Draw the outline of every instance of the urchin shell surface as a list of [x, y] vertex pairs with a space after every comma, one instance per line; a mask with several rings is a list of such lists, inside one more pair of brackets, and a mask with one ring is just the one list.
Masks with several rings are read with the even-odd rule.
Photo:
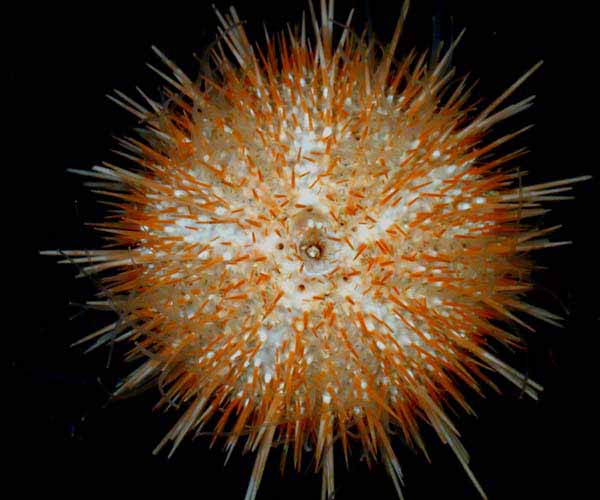
[[174, 450], [187, 435], [206, 430], [223, 439], [228, 454], [238, 446], [257, 454], [246, 498], [255, 499], [269, 452], [276, 447], [298, 469], [308, 453], [323, 473], [323, 497], [334, 496], [334, 449], [348, 458], [351, 446], [359, 446], [369, 461], [382, 461], [401, 497], [402, 473], [389, 436], [395, 431], [409, 444], [426, 452], [418, 427], [427, 422], [455, 454], [481, 495], [486, 495], [469, 468], [468, 458], [446, 409], [452, 404], [472, 412], [461, 391], [466, 385], [480, 393], [495, 371], [535, 398], [542, 388], [497, 357], [495, 346], [520, 343], [497, 319], [528, 326], [520, 316], [527, 314], [554, 324], [560, 318], [523, 300], [531, 270], [530, 251], [562, 244], [545, 239], [554, 228], [540, 229], [532, 221], [544, 211], [540, 203], [557, 199], [577, 178], [524, 186], [512, 161], [524, 152], [495, 153], [525, 128], [491, 141], [486, 134], [494, 125], [531, 106], [532, 98], [506, 105], [506, 100], [539, 65], [535, 66], [482, 110], [470, 104], [467, 80], [457, 78], [448, 61], [456, 43], [432, 65], [414, 52], [401, 60], [394, 59], [407, 3], [389, 45], [381, 51], [350, 28], [352, 15], [343, 23], [334, 24], [333, 1], [322, 0], [320, 9], [283, 36], [268, 35], [264, 46], [252, 45], [234, 8], [219, 16], [219, 37], [211, 56], [216, 69], [194, 82], [160, 51], [155, 50], [167, 70], [157, 69], [170, 86], [167, 103], [159, 103], [143, 95], [143, 104], [120, 93], [114, 99], [146, 124], [139, 137], [120, 139], [121, 154], [136, 165], [128, 168], [107, 164], [82, 172], [115, 212], [95, 227], [109, 236], [105, 249], [50, 252], [82, 267], [82, 275], [101, 274], [102, 289], [92, 306], [117, 310], [119, 319], [85, 338], [101, 345], [113, 340], [132, 342], [131, 358], [139, 363], [116, 391], [120, 395], [155, 378], [161, 389], [163, 406], [176, 402], [185, 411], [157, 449], [172, 441]]

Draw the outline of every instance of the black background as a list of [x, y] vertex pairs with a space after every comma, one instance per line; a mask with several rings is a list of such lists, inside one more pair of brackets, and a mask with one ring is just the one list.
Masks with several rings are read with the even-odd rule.
[[[216, 21], [209, 2], [168, 2], [151, 6], [149, 2], [120, 6], [98, 2], [40, 7], [24, 3], [13, 9], [4, 21], [11, 34], [7, 66], [10, 91], [2, 108], [8, 108], [8, 166], [3, 176], [7, 199], [19, 200], [6, 217], [26, 263], [20, 267], [15, 295], [25, 312], [16, 314], [16, 326], [4, 330], [15, 346], [10, 348], [10, 379], [7, 405], [15, 423], [5, 429], [10, 444], [11, 478], [21, 494], [39, 488], [48, 496], [75, 497], [93, 494], [218, 498], [243, 498], [254, 457], [235, 454], [225, 468], [219, 445], [208, 451], [208, 440], [186, 441], [171, 459], [150, 453], [177, 416], [150, 411], [158, 396], [154, 389], [131, 399], [109, 402], [109, 392], [128, 369], [118, 358], [107, 368], [107, 350], [87, 354], [68, 345], [109, 320], [96, 314], [80, 314], [68, 301], [82, 301], [93, 293], [93, 283], [73, 279], [76, 270], [36, 254], [39, 249], [97, 248], [100, 240], [82, 223], [98, 220], [103, 213], [76, 176], [66, 173], [67, 168], [88, 168], [105, 160], [118, 160], [109, 150], [116, 145], [111, 136], [127, 134], [136, 120], [103, 97], [115, 87], [131, 95], [137, 84], [157, 98], [160, 80], [145, 67], [145, 62], [159, 63], [149, 48], [154, 43], [191, 75], [195, 75], [194, 52], [199, 55], [214, 38]], [[525, 352], [503, 356], [546, 387], [539, 403], [520, 397], [518, 390], [500, 381], [502, 397], [489, 391], [486, 399], [471, 398], [479, 417], [455, 417], [472, 458], [472, 468], [491, 498], [588, 498], [585, 488], [594, 459], [585, 457], [595, 438], [593, 403], [593, 360], [598, 325], [597, 288], [598, 178], [575, 187], [576, 200], [558, 203], [542, 221], [544, 225], [565, 224], [556, 237], [575, 241], [571, 246], [540, 252], [538, 263], [549, 269], [534, 276], [542, 291], [532, 294], [535, 302], [565, 316], [565, 329], [534, 323], [538, 333], [524, 337], [529, 347]], [[555, 9], [545, 2], [504, 1], [462, 2], [413, 1], [398, 56], [414, 46], [425, 51], [432, 43], [432, 16], [438, 17], [441, 36], [447, 40], [466, 27], [468, 31], [453, 60], [461, 74], [469, 72], [480, 81], [474, 97], [494, 98], [541, 58], [546, 64], [512, 97], [512, 102], [535, 92], [536, 106], [499, 128], [499, 134], [533, 122], [536, 126], [513, 146], [527, 145], [532, 152], [520, 162], [533, 182], [596, 173], [598, 153], [595, 123], [594, 29], [583, 6], [574, 1]], [[397, 443], [398, 455], [405, 471], [407, 499], [451, 498], [474, 499], [478, 496], [449, 448], [439, 443], [431, 431], [424, 429], [433, 464]], [[356, 452], [349, 470], [336, 461], [337, 498], [394, 498], [394, 490], [382, 467], [367, 468]], [[320, 498], [320, 476], [310, 471], [278, 473], [278, 453], [273, 453], [259, 493], [259, 499]], [[304, 0], [239, 2], [234, 2], [253, 37], [262, 40], [262, 21], [274, 32], [300, 19]], [[336, 2], [337, 20], [344, 21], [351, 6], [357, 8], [354, 25], [359, 31], [369, 19], [379, 40], [388, 41], [400, 10], [400, 2], [355, 0]], [[7, 174], [16, 175], [14, 182], [7, 182]]]

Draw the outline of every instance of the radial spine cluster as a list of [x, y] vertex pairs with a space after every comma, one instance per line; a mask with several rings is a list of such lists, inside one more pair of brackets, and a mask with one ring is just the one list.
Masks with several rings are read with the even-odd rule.
[[452, 449], [482, 496], [486, 496], [468, 467], [469, 458], [446, 411], [452, 405], [473, 413], [462, 393], [467, 387], [480, 393], [496, 371], [534, 398], [541, 387], [495, 357], [498, 345], [518, 345], [520, 339], [498, 326], [497, 318], [528, 326], [521, 317], [524, 313], [555, 324], [559, 317], [522, 301], [531, 267], [527, 252], [564, 243], [550, 243], [545, 235], [556, 228], [538, 229], [528, 221], [545, 212], [539, 202], [558, 199], [578, 178], [524, 187], [518, 169], [512, 162], [523, 150], [493, 155], [496, 149], [526, 129], [492, 140], [485, 138], [490, 127], [530, 106], [532, 98], [504, 106], [505, 99], [536, 69], [537, 65], [483, 110], [470, 105], [466, 79], [458, 79], [448, 63], [455, 44], [432, 66], [414, 52], [398, 62], [394, 56], [406, 13], [405, 5], [390, 44], [382, 50], [350, 28], [352, 13], [334, 37], [333, 2], [321, 1], [320, 12], [310, 11], [311, 38], [304, 24], [279, 36], [268, 35], [263, 49], [250, 43], [234, 8], [220, 18], [219, 38], [212, 52], [212, 68], [196, 83], [156, 49], [168, 71], [157, 70], [170, 85], [168, 102], [159, 104], [143, 94], [144, 105], [118, 92], [115, 100], [147, 124], [140, 137], [120, 139], [121, 154], [139, 165], [131, 169], [108, 164], [78, 173], [94, 178], [90, 183], [115, 211], [111, 218], [95, 226], [108, 235], [108, 246], [101, 250], [48, 252], [80, 266], [82, 276], [104, 272], [99, 298], [89, 305], [119, 312], [118, 320], [84, 338], [100, 345], [113, 341], [131, 343], [130, 359], [142, 360], [117, 390], [118, 395], [154, 379], [163, 393], [161, 404], [184, 407], [182, 415], [156, 450], [171, 441], [175, 450], [185, 436], [207, 431], [224, 441], [228, 455], [238, 446], [257, 453], [246, 500], [255, 498], [270, 450], [276, 446], [296, 470], [312, 459], [323, 475], [323, 498], [334, 497], [334, 448], [349, 461], [351, 449], [357, 447], [369, 462], [382, 461], [401, 497], [402, 473], [389, 436], [394, 432], [426, 454], [418, 428], [426, 422]]

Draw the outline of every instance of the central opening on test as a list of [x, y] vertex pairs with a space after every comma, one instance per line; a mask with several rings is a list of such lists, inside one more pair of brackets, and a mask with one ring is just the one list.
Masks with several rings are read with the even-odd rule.
[[312, 259], [318, 260], [320, 258], [321, 254], [321, 249], [318, 245], [314, 244], [312, 244], [306, 248], [305, 252], [308, 257]]

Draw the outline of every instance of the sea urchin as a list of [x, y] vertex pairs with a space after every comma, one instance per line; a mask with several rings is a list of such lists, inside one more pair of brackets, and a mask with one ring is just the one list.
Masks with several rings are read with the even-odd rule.
[[544, 212], [539, 203], [557, 199], [580, 177], [523, 187], [519, 171], [511, 164], [523, 151], [493, 155], [496, 149], [526, 129], [490, 141], [486, 136], [492, 126], [531, 106], [532, 97], [506, 106], [504, 101], [539, 65], [532, 68], [482, 111], [470, 103], [466, 79], [457, 80], [448, 60], [458, 40], [432, 66], [413, 52], [399, 62], [394, 56], [409, 2], [405, 3], [390, 44], [382, 50], [350, 29], [352, 12], [344, 25], [333, 25], [333, 1], [321, 0], [320, 12], [309, 11], [314, 38], [307, 38], [305, 24], [278, 37], [268, 35], [265, 47], [252, 46], [234, 9], [219, 17], [219, 37], [212, 51], [212, 67], [195, 83], [158, 50], [154, 50], [171, 73], [159, 72], [170, 85], [168, 100], [160, 104], [144, 95], [143, 105], [118, 92], [115, 100], [146, 124], [139, 138], [121, 139], [122, 155], [138, 165], [127, 169], [110, 164], [77, 173], [94, 178], [90, 184], [115, 211], [95, 227], [109, 236], [104, 250], [47, 251], [81, 267], [81, 276], [103, 273], [99, 295], [89, 306], [117, 311], [119, 319], [84, 338], [100, 345], [113, 341], [131, 342], [130, 358], [142, 361], [116, 391], [119, 395], [153, 379], [161, 387], [163, 405], [183, 405], [186, 410], [156, 449], [173, 440], [173, 451], [187, 435], [209, 427], [215, 439], [223, 437], [229, 455], [240, 442], [257, 456], [245, 499], [255, 498], [270, 450], [276, 446], [299, 469], [309, 444], [323, 476], [323, 498], [334, 496], [334, 447], [348, 457], [351, 446], [359, 446], [368, 460], [383, 462], [401, 496], [402, 473], [389, 437], [396, 430], [408, 444], [426, 451], [418, 429], [426, 421], [452, 449], [481, 495], [486, 496], [468, 466], [468, 457], [445, 410], [454, 403], [471, 412], [461, 391], [464, 385], [479, 391], [495, 371], [535, 398], [541, 387], [496, 357], [490, 344], [518, 345], [519, 339], [499, 326], [498, 319], [528, 326], [518, 316], [522, 312], [553, 324], [558, 316], [522, 301], [531, 268], [528, 252], [562, 244], [544, 239], [554, 228], [540, 229], [527, 222]]

